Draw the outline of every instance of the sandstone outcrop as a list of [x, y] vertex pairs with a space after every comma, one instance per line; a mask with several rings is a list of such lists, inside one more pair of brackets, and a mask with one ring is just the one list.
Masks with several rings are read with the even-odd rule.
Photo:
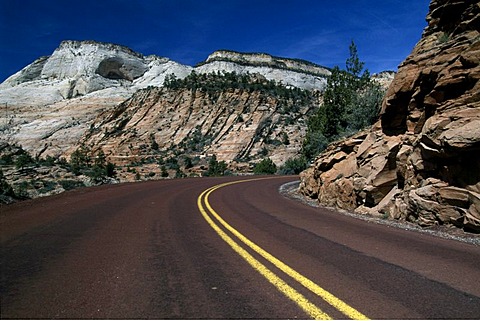
[[166, 76], [173, 73], [179, 78], [186, 77], [193, 68], [156, 56], [144, 56], [126, 47], [113, 44], [90, 41], [63, 41], [51, 56], [39, 58], [33, 63], [10, 77], [0, 85], [0, 141], [19, 144], [34, 155], [66, 156], [78, 142], [98, 114], [106, 109], [112, 108], [128, 98], [137, 90], [151, 86], [162, 85]]
[[[136, 90], [158, 83], [162, 83], [167, 73], [158, 69], [159, 64], [169, 73], [174, 73], [179, 77], [184, 77], [192, 71], [191, 67], [172, 62], [168, 59], [159, 57], [154, 55], [146, 57], [126, 47], [113, 44], [90, 41], [63, 41], [57, 49], [49, 56], [40, 58], [20, 71], [6, 79], [0, 86], [0, 102], [12, 106], [42, 106], [52, 104], [63, 100], [87, 95], [96, 91], [96, 96], [104, 97], [113, 94], [109, 91], [102, 94], [101, 90], [115, 88], [118, 96], [126, 99]], [[152, 70], [160, 80], [149, 79], [151, 84], [141, 86], [145, 82], [140, 78], [150, 76]]]
[[420, 40], [411, 53], [401, 65], [386, 94], [382, 108], [380, 121], [369, 130], [334, 144], [316, 159], [312, 167], [302, 173], [300, 190], [304, 194], [319, 200], [323, 204], [367, 214], [415, 222], [422, 226], [449, 225], [480, 233], [480, 110], [480, 4], [469, 1], [457, 1], [435, 0], [430, 3], [430, 11], [427, 17], [428, 24]]
[[[67, 180], [66, 187], [76, 184], [68, 171], [61, 170], [73, 152], [84, 146], [94, 155], [102, 150], [109, 160], [122, 167], [117, 168], [116, 178], [121, 181], [203, 174], [212, 154], [220, 161], [228, 161], [229, 171], [248, 172], [256, 162], [267, 156], [280, 166], [288, 159], [297, 155], [304, 139], [307, 119], [313, 109], [317, 108], [321, 99], [321, 92], [330, 73], [329, 69], [305, 61], [271, 56], [267, 54], [246, 54], [228, 51], [217, 51], [196, 67], [186, 66], [162, 57], [143, 55], [123, 46], [92, 41], [63, 41], [51, 56], [41, 57], [0, 84], [0, 159], [3, 146], [20, 146], [38, 161], [48, 158], [58, 160], [61, 166], [54, 165], [49, 171], [43, 167], [40, 174], [34, 166], [26, 171], [17, 169], [11, 164], [1, 166], [7, 181], [19, 191], [32, 197], [62, 190], [61, 186], [52, 184], [54, 180]], [[254, 86], [225, 88], [222, 84], [207, 92], [193, 89], [168, 89], [165, 85], [167, 79], [186, 79], [190, 76], [222, 75], [231, 72], [243, 79], [250, 78], [257, 82]], [[182, 173], [176, 164], [164, 162], [179, 160], [188, 172]], [[379, 81], [390, 82], [391, 74], [379, 74]], [[263, 83], [269, 85], [268, 90], [259, 90]], [[40, 180], [38, 184], [30, 184], [37, 175]], [[279, 92], [291, 95], [282, 98]]]
[[305, 134], [306, 122], [310, 114], [319, 103], [320, 97], [319, 93], [313, 94], [302, 103], [296, 100], [283, 100], [278, 97], [257, 91], [230, 88], [216, 91], [214, 95], [200, 90], [179, 89], [173, 90], [162, 87], [152, 87], [137, 92], [132, 97], [113, 109], [100, 114], [87, 133], [82, 143], [93, 149], [102, 149], [110, 160], [118, 164], [128, 164], [138, 160], [161, 155], [165, 158], [178, 154], [192, 157], [202, 157], [215, 154], [218, 160], [238, 164], [262, 159], [267, 156], [280, 165], [290, 158], [296, 156], [301, 148]]
[[[212, 54], [207, 61], [196, 68], [179, 64], [169, 59], [156, 56], [144, 56], [124, 46], [92, 41], [63, 41], [51, 56], [41, 57], [0, 84], [0, 123], [1, 141], [20, 145], [34, 155], [68, 156], [76, 147], [92, 123], [100, 113], [114, 108], [139, 90], [153, 86], [162, 87], [166, 77], [172, 74], [181, 79], [194, 72], [200, 73], [237, 72], [237, 74], [259, 74], [270, 80], [276, 80], [286, 85], [301, 88], [321, 90], [325, 84], [325, 75], [329, 74], [328, 69], [307, 62], [275, 57], [265, 54], [254, 55], [237, 53], [225, 55], [223, 50]], [[263, 58], [261, 66], [258, 57]]]
[[322, 89], [326, 84], [326, 79], [331, 73], [327, 68], [302, 60], [292, 59], [277, 57], [264, 53], [241, 53], [232, 51], [220, 50], [209, 55], [205, 62], [198, 65], [195, 70], [201, 73], [208, 73], [215, 72], [219, 70], [241, 74], [249, 73], [254, 74], [260, 74], [269, 80], [273, 80], [283, 84], [293, 86], [304, 89]]

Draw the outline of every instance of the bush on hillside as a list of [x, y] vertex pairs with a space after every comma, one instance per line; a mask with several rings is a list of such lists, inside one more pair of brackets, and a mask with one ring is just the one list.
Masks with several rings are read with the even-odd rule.
[[277, 167], [273, 161], [269, 158], [266, 158], [261, 161], [255, 165], [253, 170], [255, 175], [268, 174], [275, 174], [277, 170]]
[[346, 62], [346, 70], [342, 70], [338, 67], [333, 67], [331, 76], [328, 78], [324, 96], [323, 103], [314, 115], [311, 116], [308, 122], [307, 133], [303, 145], [302, 154], [310, 161], [328, 146], [328, 144], [336, 140], [353, 134], [371, 125], [377, 120], [384, 92], [380, 85], [371, 79], [368, 70], [364, 70], [364, 63], [359, 60], [356, 46], [352, 40], [350, 47], [350, 56]]
[[280, 168], [279, 173], [283, 175], [297, 175], [307, 168], [307, 159], [303, 156], [298, 156], [300, 157], [292, 158], [288, 159], [282, 167]]

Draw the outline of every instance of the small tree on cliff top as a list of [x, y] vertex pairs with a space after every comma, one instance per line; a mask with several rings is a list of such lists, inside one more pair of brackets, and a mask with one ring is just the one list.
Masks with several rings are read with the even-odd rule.
[[350, 55], [346, 62], [346, 70], [342, 70], [337, 66], [332, 69], [332, 72], [328, 79], [323, 99], [323, 104], [312, 117], [308, 121], [307, 135], [303, 144], [302, 154], [308, 159], [312, 159], [324, 149], [331, 142], [342, 137], [350, 135], [374, 123], [377, 118], [383, 96], [383, 91], [380, 86], [372, 80], [369, 72], [364, 67], [364, 63], [360, 61], [355, 43], [352, 41], [349, 48]]

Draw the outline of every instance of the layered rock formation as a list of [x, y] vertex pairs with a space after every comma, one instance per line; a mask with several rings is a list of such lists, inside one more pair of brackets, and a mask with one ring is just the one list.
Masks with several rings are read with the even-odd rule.
[[268, 156], [277, 164], [282, 164], [288, 159], [297, 155], [302, 145], [308, 116], [319, 104], [320, 96], [318, 92], [309, 96], [301, 101], [296, 99], [287, 99], [257, 90], [227, 88], [217, 91], [213, 94], [199, 90], [181, 89], [174, 90], [157, 87], [152, 87], [138, 92], [114, 109], [100, 114], [91, 127], [82, 143], [94, 149], [102, 149], [110, 160], [118, 164], [125, 164], [161, 154], [166, 157], [178, 154], [194, 157], [202, 157], [215, 154], [217, 159], [238, 164], [262, 159]]
[[192, 73], [212, 73], [236, 71], [238, 74], [257, 73], [268, 79], [276, 79], [289, 86], [321, 90], [325, 84], [324, 75], [330, 72], [325, 68], [306, 62], [282, 58], [277, 58], [264, 54], [259, 55], [276, 63], [264, 63], [261, 67], [257, 58], [253, 59], [249, 54], [236, 53], [223, 58], [222, 64], [218, 64], [221, 55], [217, 51], [205, 63], [195, 68], [177, 63], [168, 59], [152, 55], [146, 57], [124, 46], [90, 41], [63, 41], [51, 56], [41, 58], [10, 77], [0, 85], [0, 128], [2, 141], [19, 144], [34, 155], [68, 156], [77, 147], [79, 142], [99, 114], [112, 109], [130, 97], [139, 90], [149, 87], [163, 85], [166, 77], [172, 74], [181, 79]]
[[284, 84], [293, 86], [304, 89], [322, 89], [326, 84], [326, 79], [331, 73], [327, 68], [302, 60], [275, 57], [264, 53], [240, 53], [232, 51], [221, 50], [215, 52], [210, 55], [205, 62], [196, 67], [196, 71], [203, 73], [208, 73], [215, 72], [219, 70], [241, 74], [249, 73], [254, 74], [260, 74], [269, 80], [273, 80]]
[[[146, 57], [126, 47], [113, 44], [90, 41], [63, 41], [51, 56], [39, 58], [33, 63], [10, 77], [0, 85], [0, 102], [3, 104], [7, 103], [12, 106], [42, 106], [52, 104], [67, 99], [83, 96], [95, 92], [97, 97], [112, 96], [112, 91], [101, 92], [107, 89], [115, 88], [116, 96], [125, 99], [135, 91], [150, 85], [161, 85], [166, 75], [173, 73], [180, 77], [184, 77], [191, 72], [191, 68], [154, 55]], [[148, 84], [144, 83], [148, 78]]]
[[154, 56], [145, 57], [124, 46], [90, 41], [63, 41], [51, 56], [39, 58], [33, 63], [10, 77], [0, 85], [0, 120], [1, 142], [18, 143], [34, 155], [44, 155], [65, 156], [74, 147], [99, 113], [117, 105], [132, 95], [135, 91], [149, 86], [162, 85], [166, 76], [172, 73], [181, 78], [190, 74], [192, 67], [182, 65], [165, 58]]
[[480, 81], [480, 4], [469, 1], [457, 1], [435, 0], [430, 3], [430, 11], [427, 17], [428, 25], [424, 31], [421, 39], [399, 69], [386, 94], [381, 113], [381, 119], [373, 128], [330, 146], [301, 177], [301, 192], [325, 204], [362, 213], [412, 221], [422, 226], [441, 225], [453, 225], [469, 231], [480, 232]]
[[[245, 54], [227, 51], [217, 51], [196, 67], [185, 66], [165, 58], [154, 56], [146, 57], [123, 46], [91, 41], [64, 41], [50, 56], [40, 58], [0, 84], [0, 163], [6, 181], [22, 194], [32, 197], [58, 191], [80, 183], [73, 182], [66, 163], [74, 152], [80, 150], [93, 159], [102, 153], [118, 166], [116, 176], [119, 181], [127, 181], [186, 175], [203, 175], [213, 154], [220, 161], [227, 161], [229, 171], [249, 172], [257, 161], [268, 157], [280, 166], [288, 159], [299, 154], [305, 134], [306, 122], [311, 112], [320, 105], [322, 90], [330, 71], [323, 67], [305, 61], [275, 57], [265, 54]], [[34, 163], [19, 171], [10, 155], [9, 146], [24, 150], [40, 162], [47, 158], [50, 169], [43, 168], [38, 172]], [[168, 88], [168, 81], [193, 78], [190, 86]], [[75, 173], [82, 185], [89, 184], [91, 170], [83, 176]], [[385, 73], [378, 76], [379, 81], [389, 82], [391, 74]], [[52, 182], [62, 179], [66, 180], [66, 188]], [[202, 84], [195, 82], [201, 78], [208, 82]], [[36, 175], [41, 180], [33, 185]], [[92, 177], [97, 184], [98, 177]]]

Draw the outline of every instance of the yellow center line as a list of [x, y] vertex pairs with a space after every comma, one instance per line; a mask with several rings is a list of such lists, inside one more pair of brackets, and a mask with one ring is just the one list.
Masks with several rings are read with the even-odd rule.
[[333, 319], [329, 315], [325, 313], [311, 302], [276, 275], [264, 265], [257, 260], [239, 245], [231, 238], [210, 218], [202, 204], [202, 198], [208, 190], [206, 190], [198, 197], [197, 202], [198, 207], [202, 215], [207, 222], [224, 241], [248, 263], [258, 272], [277, 288], [283, 294], [293, 301], [308, 315], [314, 319], [329, 320]]
[[[359, 320], [366, 320], [369, 318], [346, 303], [318, 285], [306, 277], [302, 275], [257, 245], [231, 226], [221, 218], [219, 214], [213, 209], [208, 200], [211, 193], [220, 188], [230, 185], [257, 180], [264, 179], [266, 178], [257, 178], [225, 183], [214, 186], [204, 191], [198, 198], [198, 207], [209, 224], [213, 227], [209, 220], [221, 231], [221, 230], [211, 219], [206, 212], [201, 203], [202, 198], [208, 210], [217, 220], [221, 225], [237, 237], [242, 242], [286, 274], [288, 275], [305, 287], [341, 312], [349, 318]], [[233, 242], [235, 242], [231, 238], [227, 236]], [[219, 233], [215, 227], [214, 229]]]

